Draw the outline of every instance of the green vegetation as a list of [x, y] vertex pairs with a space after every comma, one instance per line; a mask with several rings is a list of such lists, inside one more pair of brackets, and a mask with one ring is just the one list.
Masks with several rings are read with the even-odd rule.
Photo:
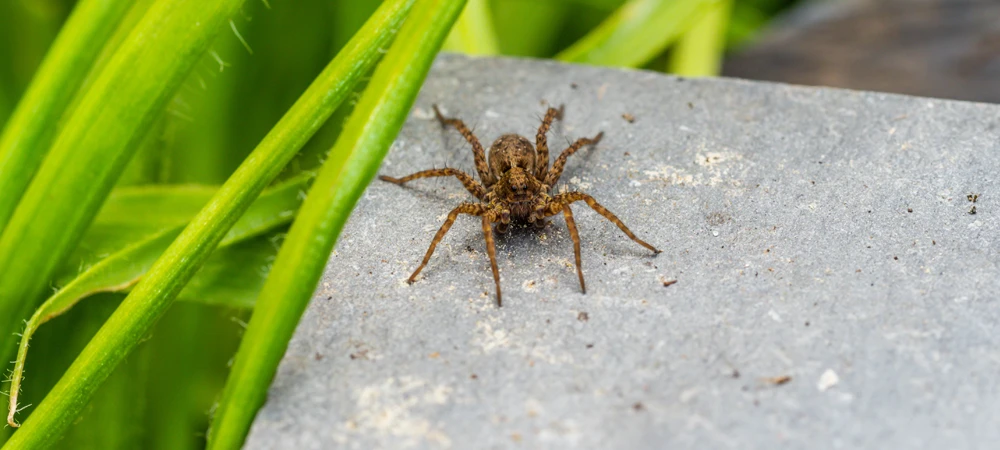
[[0, 337], [0, 356], [12, 361], [3, 390], [11, 393], [8, 420], [12, 428], [0, 429], [2, 448], [239, 448], [345, 220], [395, 138], [439, 49], [482, 55], [519, 55], [597, 64], [651, 68], [698, 76], [717, 74], [725, 49], [744, 44], [766, 20], [792, 0], [216, 0], [36, 0], [0, 2], [0, 255]]

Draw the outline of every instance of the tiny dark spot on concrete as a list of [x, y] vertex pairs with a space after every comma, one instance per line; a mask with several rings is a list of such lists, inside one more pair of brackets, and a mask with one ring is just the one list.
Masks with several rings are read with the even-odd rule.
[[814, 185], [816, 184], [814, 180], [813, 182], [811, 179], [811, 184]]
[[623, 156], [627, 157], [631, 156], [630, 152], [626, 152], [628, 151], [624, 152]]
[[474, 373], [470, 375], [470, 379], [474, 380], [478, 379], [478, 375]]
[[803, 324], [807, 327], [811, 326], [810, 325], [810, 321], [807, 321]]
[[318, 361], [323, 359], [324, 356], [318, 352], [314, 354], [314, 359]]
[[664, 287], [668, 287], [678, 282], [679, 281], [675, 279], [673, 280], [666, 280], [662, 282], [662, 283]]
[[694, 106], [692, 102], [688, 102], [687, 105], [689, 109], [693, 109], [694, 107]]
[[580, 311], [577, 317], [577, 319], [582, 322], [585, 322], [589, 320], [589, 314], [586, 312]]
[[590, 349], [594, 347], [594, 344], [592, 343], [588, 344], [587, 343], [585, 347], [588, 349]]
[[733, 368], [730, 376], [735, 379], [740, 378], [741, 374], [738, 369]]
[[472, 249], [471, 245], [467, 245], [466, 247], [466, 251], [470, 253], [474, 252], [473, 247]]
[[636, 119], [635, 120], [635, 116], [629, 113], [624, 113], [621, 117], [629, 123], [634, 123]]
[[872, 213], [872, 210], [869, 210], [866, 212], [871, 213]]
[[913, 211], [913, 209], [911, 208], [907, 208], [907, 212], [910, 213], [914, 212]]
[[932, 240], [932, 245], [936, 245], [936, 241], [934, 240]]
[[894, 260], [898, 260], [898, 256], [894, 256], [893, 258]]
[[641, 402], [637, 402], [631, 407], [636, 411], [643, 411], [645, 407], [644, 406]]
[[551, 319], [546, 319], [546, 324], [551, 324]]
[[753, 405], [756, 407], [758, 407], [760, 404], [759, 400], [757, 399], [756, 398], [753, 402]]
[[571, 83], [570, 85], [571, 89], [577, 89], [578, 87], [577, 83]]
[[971, 208], [968, 212], [968, 214], [973, 215], [974, 215], [977, 213], [977, 209], [975, 205], [971, 207]]

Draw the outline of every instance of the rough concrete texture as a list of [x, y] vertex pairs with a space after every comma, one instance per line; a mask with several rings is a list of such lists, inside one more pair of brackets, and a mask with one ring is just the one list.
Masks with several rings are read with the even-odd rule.
[[448, 56], [439, 60], [381, 172], [397, 176], [445, 164], [473, 171], [470, 149], [454, 130], [442, 130], [431, 114], [432, 103], [468, 121], [485, 143], [511, 130], [532, 137], [546, 102], [566, 105], [565, 121], [553, 130], [553, 147], [604, 130], [604, 141], [572, 158], [561, 184], [590, 193], [641, 236], [665, 251], [655, 258], [581, 203], [574, 208], [582, 240], [588, 294], [581, 294], [572, 264], [572, 244], [561, 217], [541, 231], [517, 228], [497, 241], [505, 306], [494, 305], [493, 283], [478, 219], [460, 217], [415, 285], [405, 284], [450, 208], [470, 198], [455, 179], [419, 180], [406, 189], [377, 181], [366, 192], [345, 229], [313, 301], [297, 331], [246, 445], [251, 448], [992, 448], [1000, 439], [1000, 303], [997, 172], [1000, 168], [1000, 106], [722, 79], [691, 80], [653, 73], [562, 65], [558, 63]]

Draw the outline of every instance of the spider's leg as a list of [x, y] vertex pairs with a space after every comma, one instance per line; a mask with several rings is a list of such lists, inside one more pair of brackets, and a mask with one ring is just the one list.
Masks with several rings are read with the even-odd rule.
[[496, 252], [490, 219], [488, 215], [483, 215], [482, 220], [482, 228], [493, 275], [495, 281], [497, 306], [502, 307], [502, 298], [499, 273], [496, 257]]
[[474, 157], [476, 168], [480, 178], [487, 187], [493, 185], [496, 181], [490, 172], [486, 160], [484, 149], [478, 139], [468, 127], [460, 119], [443, 117], [436, 104], [432, 106], [438, 120], [443, 126], [450, 125], [454, 126], [473, 148]]
[[436, 234], [421, 263], [418, 267], [408, 279], [407, 283], [413, 283], [418, 275], [428, 262], [436, 247], [443, 238], [455, 221], [459, 214], [466, 214], [474, 216], [482, 216], [487, 210], [487, 206], [479, 203], [463, 203], [454, 209], [448, 214], [447, 218]]
[[561, 176], [568, 158], [585, 145], [595, 145], [600, 141], [603, 136], [603, 132], [601, 132], [593, 138], [581, 138], [576, 141], [569, 147], [563, 151], [553, 164], [545, 179], [544, 184], [553, 187]]
[[618, 217], [598, 203], [590, 195], [579, 192], [567, 192], [569, 193], [559, 194], [553, 197], [552, 201], [545, 212], [545, 215], [554, 215], [563, 210], [563, 207], [578, 201], [583, 201], [595, 211], [613, 223], [627, 235], [632, 240], [658, 255], [661, 251], [637, 237]]
[[547, 140], [546, 135], [554, 119], [561, 119], [565, 107], [561, 104], [558, 109], [549, 107], [536, 134], [536, 146], [537, 156], [535, 165], [536, 169], [535, 177], [540, 182], [544, 182], [548, 169], [549, 158]]
[[459, 179], [467, 190], [479, 200], [484, 200], [487, 193], [486, 189], [469, 175], [462, 171], [451, 168], [444, 168], [442, 169], [433, 169], [417, 172], [398, 179], [386, 176], [379, 176], [380, 180], [400, 185], [412, 180], [422, 178], [450, 176], [454, 176]]
[[581, 263], [581, 246], [578, 231], [569, 204], [564, 204], [562, 211], [574, 245], [574, 249], [575, 261], [579, 280], [582, 292], [585, 294], [586, 290]]

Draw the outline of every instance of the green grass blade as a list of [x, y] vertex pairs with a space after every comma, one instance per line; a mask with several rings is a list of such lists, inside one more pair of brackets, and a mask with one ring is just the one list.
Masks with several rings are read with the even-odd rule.
[[[40, 295], [63, 260], [72, 251], [98, 211], [130, 157], [168, 100], [217, 33], [240, 6], [243, 0], [221, 0], [207, 3], [200, 0], [159, 0], [150, 9], [82, 96], [72, 115], [55, 138], [53, 145], [0, 238], [0, 308], [0, 336], [9, 336], [21, 327], [21, 322], [37, 304]], [[0, 356], [7, 356], [7, 346], [1, 346]]]
[[96, 390], [112, 371], [138, 344], [167, 309], [181, 290], [250, 204], [346, 97], [350, 90], [381, 56], [381, 48], [393, 37], [413, 0], [396, 0], [385, 3], [330, 64], [190, 224], [157, 261], [81, 353], [56, 385], [6, 444], [4, 449], [47, 447], [54, 444], [81, 412]]
[[[129, 290], [146, 273], [156, 260], [182, 231], [183, 225], [168, 225], [157, 232], [91, 265], [42, 304], [26, 323], [11, 378], [7, 423], [12, 427], [18, 427], [15, 417], [29, 343], [34, 333], [42, 324], [66, 312], [84, 298], [99, 292], [123, 292]], [[182, 296], [191, 300], [237, 307], [251, 307], [254, 298], [247, 299], [245, 293], [253, 292], [254, 284], [233, 286], [232, 282], [243, 282], [248, 278], [234, 275], [245, 265], [261, 268], [260, 256], [266, 257], [268, 248], [256, 244], [229, 251], [218, 251], [219, 255], [212, 255], [215, 262], [199, 272]], [[225, 247], [247, 240], [290, 222], [301, 201], [300, 193], [305, 189], [309, 177], [301, 176], [264, 192], [232, 228], [220, 244]], [[118, 204], [108, 212], [106, 207], [102, 213], [116, 218], [123, 214], [122, 206], [137, 203], [141, 212], [148, 207], [140, 199], [147, 198], [152, 205], [181, 205], [182, 210], [190, 205], [192, 193], [203, 196], [203, 189], [180, 188], [179, 199], [169, 200], [169, 187], [130, 189], [119, 195]]]
[[264, 401], [268, 387], [295, 328], [311, 297], [338, 236], [357, 200], [373, 177], [404, 121], [428, 72], [434, 57], [464, 4], [464, 0], [422, 0], [415, 8], [383, 62], [378, 68], [321, 171], [283, 245], [262, 291], [243, 339], [209, 434], [209, 450], [236, 449], [241, 446], [257, 411]]
[[491, 9], [488, 0], [468, 0], [464, 9], [445, 41], [444, 49], [473, 55], [494, 55], [499, 54], [499, 46], [496, 32], [494, 26]]
[[716, 0], [705, 8], [704, 12], [683, 35], [672, 50], [668, 62], [668, 71], [679, 75], [690, 76], [717, 76], [720, 71], [723, 53], [725, 48], [727, 27], [731, 10], [733, 5], [733, 0]]
[[0, 198], [0, 232], [4, 229], [45, 154], [56, 129], [56, 124], [105, 44], [133, 2], [126, 0], [82, 0], [76, 6], [39, 68], [35, 77], [11, 116], [0, 137], [0, 192], [4, 193]]
[[646, 63], [661, 53], [685, 31], [693, 18], [697, 17], [705, 3], [712, 0], [631, 0], [617, 10], [596, 28], [571, 46], [558, 54], [556, 58], [565, 61], [578, 62], [596, 65], [638, 67]]

